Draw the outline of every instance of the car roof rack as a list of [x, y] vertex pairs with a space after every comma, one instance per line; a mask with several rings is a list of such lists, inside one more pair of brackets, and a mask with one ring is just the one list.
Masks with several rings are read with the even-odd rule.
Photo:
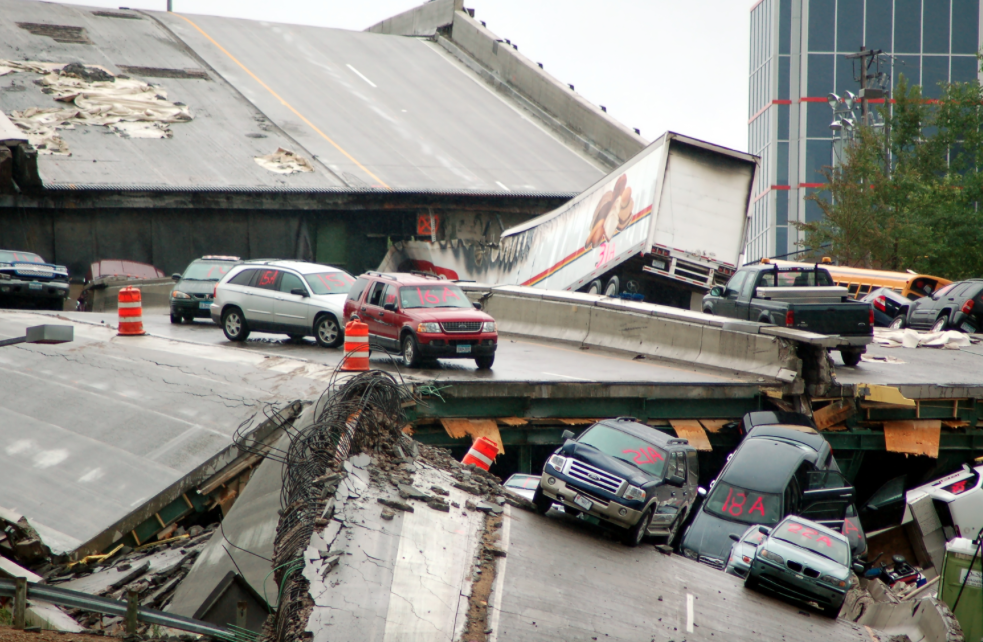
[[689, 445], [689, 440], [684, 438], [670, 438], [667, 443], [667, 445]]
[[409, 273], [413, 275], [425, 278], [429, 278], [439, 280], [447, 280], [446, 277], [429, 272], [422, 271], [416, 270], [411, 270]]
[[365, 271], [365, 274], [372, 276], [383, 278], [391, 280], [399, 280], [390, 274], [376, 271], [371, 271]]

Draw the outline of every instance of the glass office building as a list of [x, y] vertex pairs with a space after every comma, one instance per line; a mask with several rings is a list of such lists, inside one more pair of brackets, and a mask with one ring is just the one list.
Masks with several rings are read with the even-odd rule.
[[832, 164], [833, 149], [830, 125], [834, 116], [826, 98], [829, 93], [859, 92], [859, 64], [844, 58], [844, 54], [858, 52], [862, 45], [892, 55], [882, 60], [881, 70], [889, 74], [894, 85], [903, 74], [910, 84], [920, 84], [927, 98], [939, 96], [939, 81], [968, 81], [978, 77], [977, 58], [981, 29], [980, 0], [762, 0], [751, 9], [749, 97], [749, 152], [761, 156], [762, 165], [753, 200], [747, 236], [746, 261], [784, 255], [798, 250], [799, 233], [789, 222], [811, 222], [823, 216], [817, 204], [804, 198], [817, 192], [825, 180], [818, 170]]

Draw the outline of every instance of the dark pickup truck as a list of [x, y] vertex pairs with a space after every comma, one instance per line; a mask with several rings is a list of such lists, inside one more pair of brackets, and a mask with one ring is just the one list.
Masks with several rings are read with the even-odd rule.
[[846, 288], [835, 286], [829, 272], [818, 265], [812, 268], [779, 266], [770, 262], [744, 267], [737, 271], [725, 286], [716, 286], [703, 298], [702, 307], [704, 313], [792, 328], [837, 337], [835, 348], [839, 350], [844, 363], [849, 366], [855, 366], [872, 340], [874, 317], [870, 304], [851, 300]]
[[67, 267], [47, 263], [38, 255], [30, 252], [5, 250], [0, 249], [0, 307], [20, 307], [25, 306], [46, 310], [63, 310], [65, 301], [69, 292], [69, 281]]

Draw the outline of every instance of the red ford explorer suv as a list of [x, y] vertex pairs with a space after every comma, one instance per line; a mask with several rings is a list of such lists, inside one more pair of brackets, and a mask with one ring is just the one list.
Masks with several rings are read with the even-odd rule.
[[370, 348], [401, 354], [407, 367], [417, 367], [425, 358], [473, 358], [480, 369], [487, 369], [493, 366], [498, 337], [495, 319], [480, 310], [480, 304], [470, 302], [464, 292], [455, 283], [433, 277], [399, 273], [368, 272], [358, 278], [349, 293], [344, 310], [345, 319], [357, 318], [368, 325]]

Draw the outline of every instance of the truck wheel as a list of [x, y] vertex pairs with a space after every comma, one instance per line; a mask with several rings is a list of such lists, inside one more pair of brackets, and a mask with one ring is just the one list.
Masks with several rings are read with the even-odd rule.
[[544, 515], [552, 508], [553, 501], [544, 494], [541, 487], [538, 485], [534, 493], [533, 502], [537, 513]]
[[603, 284], [601, 280], [595, 279], [588, 285], [587, 292], [589, 294], [596, 295], [600, 295], [603, 290]]
[[635, 525], [625, 530], [623, 537], [623, 543], [630, 547], [636, 547], [641, 544], [645, 537], [652, 518], [652, 508], [645, 511]]
[[850, 349], [840, 349], [840, 355], [845, 365], [853, 367], [860, 363], [862, 354], [866, 351], [863, 349], [852, 348]]
[[946, 316], [940, 316], [931, 328], [931, 332], [941, 332], [946, 330], [948, 326], [948, 320]]
[[407, 334], [402, 341], [402, 356], [404, 365], [409, 368], [418, 368], [422, 359], [415, 339], [412, 334]]
[[617, 276], [613, 276], [608, 280], [604, 290], [604, 295], [610, 297], [616, 297], [620, 291], [620, 281]]
[[483, 370], [491, 369], [494, 362], [494, 355], [489, 355], [487, 356], [480, 356], [475, 358], [476, 366], [477, 364], [478, 369], [485, 369]]
[[902, 329], [906, 327], [906, 319], [904, 315], [899, 315], [892, 320], [889, 325], [889, 329]]
[[670, 527], [669, 534], [666, 539], [666, 545], [675, 548], [678, 542], [679, 532], [686, 519], [687, 513], [684, 511], [679, 514]]

